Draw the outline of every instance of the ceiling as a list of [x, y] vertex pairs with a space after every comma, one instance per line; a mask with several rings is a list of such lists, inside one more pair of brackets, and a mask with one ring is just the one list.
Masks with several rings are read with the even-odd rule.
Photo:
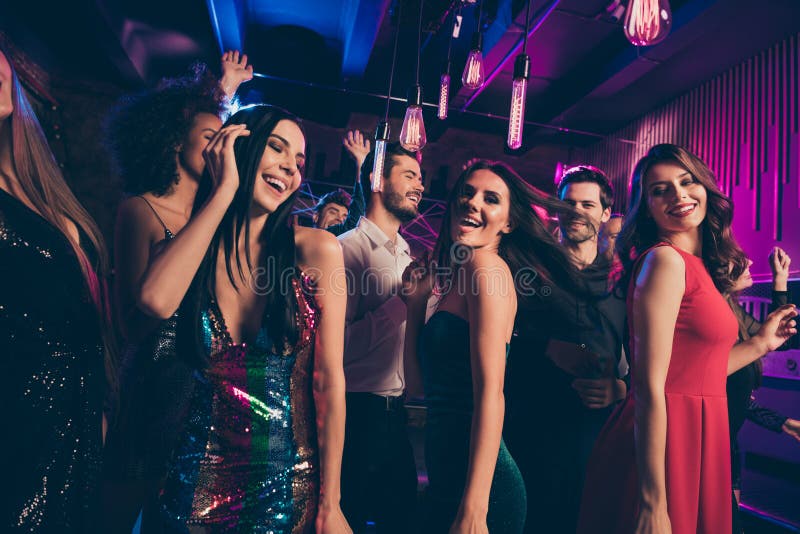
[[[398, 49], [392, 93], [398, 99], [389, 110], [393, 116], [402, 116], [406, 91], [414, 83], [416, 72], [417, 29], [421, 0], [90, 0], [29, 2], [16, 0], [0, 5], [1, 20], [24, 46], [26, 40], [65, 73], [132, 87], [154, 83], [159, 77], [180, 74], [194, 58], [217, 66], [221, 49], [244, 49], [259, 76], [244, 88], [243, 101], [261, 99], [284, 106], [306, 118], [338, 127], [346, 126], [351, 112], [383, 115], [388, 88], [394, 40], [398, 35]], [[546, 143], [581, 145], [594, 141], [791, 34], [800, 32], [800, 0], [672, 0], [673, 27], [667, 39], [654, 47], [637, 49], [624, 38], [621, 22], [611, 19], [606, 10], [613, 0], [533, 0], [527, 51], [533, 60], [526, 115], [525, 146]], [[505, 135], [514, 59], [522, 44], [527, 3], [523, 0], [484, 0], [482, 8], [487, 82], [478, 92], [460, 88], [460, 73], [477, 27], [478, 6], [455, 0], [423, 0], [421, 17], [422, 31], [419, 75], [427, 103], [435, 103], [439, 77], [449, 47], [454, 15], [462, 16], [459, 35], [451, 44], [453, 86], [449, 120], [437, 121], [434, 106], [425, 106], [429, 138], [437, 139], [449, 126]]]

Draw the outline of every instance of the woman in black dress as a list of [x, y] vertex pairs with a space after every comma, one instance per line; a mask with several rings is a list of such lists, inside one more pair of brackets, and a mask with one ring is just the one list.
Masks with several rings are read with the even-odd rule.
[[3, 482], [7, 494], [0, 502], [0, 532], [98, 533], [99, 501], [98, 487], [101, 465], [103, 405], [108, 390], [106, 376], [113, 376], [112, 362], [104, 345], [105, 299], [102, 282], [107, 258], [99, 228], [67, 187], [8, 57], [0, 49], [0, 349], [4, 423], [9, 432], [0, 446], [0, 455], [4, 459]]

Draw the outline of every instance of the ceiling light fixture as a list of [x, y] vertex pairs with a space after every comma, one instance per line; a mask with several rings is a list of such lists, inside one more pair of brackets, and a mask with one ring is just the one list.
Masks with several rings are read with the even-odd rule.
[[468, 55], [462, 76], [462, 83], [464, 87], [473, 90], [479, 89], [483, 84], [485, 79], [482, 50], [483, 46], [483, 37], [481, 20], [482, 14], [483, 1], [480, 2], [478, 11], [477, 24], [477, 32], [474, 37], [472, 47]]
[[404, 121], [402, 126], [399, 139], [401, 146], [407, 150], [414, 152], [420, 151], [425, 145], [427, 141], [422, 111], [422, 89], [419, 83], [420, 55], [422, 26], [422, 16], [424, 0], [420, 0], [418, 23], [418, 32], [417, 51], [416, 74], [415, 83], [409, 91], [408, 96], [408, 106], [406, 110]]
[[624, 32], [627, 39], [635, 46], [650, 46], [658, 43], [665, 39], [670, 30], [672, 22], [672, 16], [668, 0], [630, 0], [626, 12], [624, 22]]
[[526, 55], [530, 16], [530, 11], [532, 0], [529, 0], [526, 8], [524, 38], [522, 52], [515, 58], [514, 76], [512, 84], [512, 91], [508, 132], [507, 141], [507, 145], [510, 149], [517, 150], [522, 146], [523, 132], [527, 86], [531, 68], [530, 56]]

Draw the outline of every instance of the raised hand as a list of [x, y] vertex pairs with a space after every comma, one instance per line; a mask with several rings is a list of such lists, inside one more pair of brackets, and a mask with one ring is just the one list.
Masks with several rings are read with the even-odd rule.
[[242, 83], [253, 79], [253, 66], [247, 64], [247, 54], [240, 54], [239, 51], [226, 51], [221, 58], [222, 76], [220, 84], [227, 97], [231, 99]]
[[800, 421], [794, 419], [788, 418], [782, 426], [782, 430], [789, 435], [798, 441], [800, 441]]
[[789, 268], [791, 263], [791, 259], [785, 251], [779, 247], [774, 247], [769, 256], [769, 262], [772, 273], [775, 289], [779, 291], [786, 291], [789, 274]]
[[237, 138], [250, 135], [250, 131], [246, 129], [246, 124], [233, 124], [225, 127], [216, 132], [203, 151], [203, 156], [215, 190], [234, 194], [238, 188], [240, 179], [234, 153], [234, 145]]
[[358, 169], [360, 169], [370, 151], [371, 147], [369, 139], [364, 136], [360, 130], [352, 130], [347, 132], [347, 134], [343, 140], [343, 145], [347, 151], [355, 161]]

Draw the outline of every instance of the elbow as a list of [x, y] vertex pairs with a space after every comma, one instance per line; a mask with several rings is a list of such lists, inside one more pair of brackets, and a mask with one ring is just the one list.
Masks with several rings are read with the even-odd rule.
[[162, 293], [154, 291], [146, 286], [143, 286], [139, 292], [137, 299], [137, 305], [142, 312], [150, 316], [163, 320], [169, 319], [177, 310], [177, 306], [167, 302]]

